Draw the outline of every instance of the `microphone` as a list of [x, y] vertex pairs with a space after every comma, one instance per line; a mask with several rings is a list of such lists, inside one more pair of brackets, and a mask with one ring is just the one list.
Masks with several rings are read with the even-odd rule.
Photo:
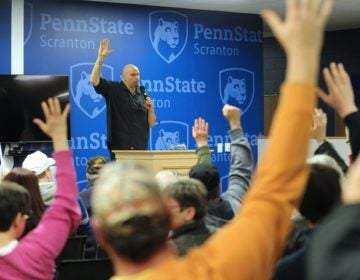
[[141, 93], [142, 94], [143, 94], [145, 101], [147, 99], [148, 95], [146, 90], [144, 86], [142, 84], [139, 88], [139, 89]]

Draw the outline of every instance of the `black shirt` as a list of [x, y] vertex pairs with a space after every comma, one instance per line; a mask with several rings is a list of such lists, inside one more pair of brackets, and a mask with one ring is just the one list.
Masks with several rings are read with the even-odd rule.
[[106, 99], [107, 113], [107, 136], [108, 148], [111, 150], [128, 150], [132, 149], [139, 150], [146, 150], [148, 145], [149, 128], [148, 121], [148, 114], [145, 102], [144, 95], [137, 89], [133, 95], [123, 82], [116, 82], [100, 79], [100, 82], [98, 86], [94, 87], [96, 92], [102, 95]]

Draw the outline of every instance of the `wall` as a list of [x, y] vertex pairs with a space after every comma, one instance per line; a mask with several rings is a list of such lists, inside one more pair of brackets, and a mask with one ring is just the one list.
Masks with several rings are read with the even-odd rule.
[[[229, 164], [229, 152], [219, 152], [216, 148], [230, 141], [227, 132], [229, 127], [221, 112], [223, 104], [227, 103], [239, 106], [243, 113], [242, 119], [244, 128], [256, 154], [257, 136], [263, 134], [263, 93], [262, 22], [259, 16], [252, 15], [207, 11], [105, 3], [27, 0], [25, 4], [24, 15], [24, 74], [69, 74], [70, 82], [72, 137], [71, 141], [80, 184], [84, 181], [84, 168], [88, 157], [99, 154], [107, 155], [106, 140], [106, 115], [104, 99], [96, 94], [88, 82], [90, 73], [96, 58], [99, 41], [106, 36], [111, 40], [110, 48], [115, 51], [105, 59], [103, 67], [103, 77], [113, 80], [119, 80], [123, 65], [133, 63], [140, 67], [141, 81], [154, 101], [158, 121], [150, 133], [149, 149], [155, 150], [168, 149], [159, 145], [168, 141], [158, 141], [160, 137], [167, 136], [167, 140], [186, 144], [188, 149], [195, 149], [195, 143], [191, 136], [191, 128], [195, 117], [204, 117], [210, 124], [209, 145], [214, 150], [213, 159], [226, 183]], [[168, 41], [156, 40], [157, 28], [165, 22], [171, 26], [177, 40], [171, 47]]]
[[[360, 42], [360, 29], [354, 29], [350, 30], [346, 30], [326, 32], [321, 61], [322, 68], [329, 65], [332, 61], [345, 63], [344, 64], [348, 72], [352, 75], [360, 74], [360, 54], [359, 50]], [[280, 86], [284, 78], [285, 68], [286, 62], [285, 55], [278, 43], [273, 37], [264, 38], [264, 94], [267, 95], [278, 94]], [[328, 127], [328, 135], [333, 136], [340, 136], [344, 135], [342, 121], [338, 119], [333, 111], [327, 106], [321, 102], [319, 102], [319, 106], [325, 110], [328, 115], [329, 124]], [[325, 89], [322, 77], [319, 78], [320, 86]]]

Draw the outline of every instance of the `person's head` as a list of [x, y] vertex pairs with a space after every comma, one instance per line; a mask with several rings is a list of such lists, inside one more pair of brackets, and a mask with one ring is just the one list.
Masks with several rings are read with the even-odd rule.
[[219, 173], [217, 169], [214, 165], [202, 163], [203, 164], [197, 164], [195, 165], [190, 169], [189, 176], [191, 178], [197, 179], [201, 181], [205, 186], [207, 190], [207, 198], [208, 202], [209, 202], [218, 198], [219, 197], [220, 187], [220, 178]]
[[173, 171], [167, 170], [162, 170], [158, 172], [157, 172], [155, 176], [155, 178], [161, 190], [163, 190], [169, 185], [177, 181], [177, 178]]
[[126, 85], [129, 89], [135, 89], [138, 85], [140, 81], [140, 73], [139, 68], [132, 64], [128, 64], [124, 66], [122, 74], [122, 80]]
[[157, 251], [166, 246], [169, 229], [169, 214], [161, 193], [154, 177], [154, 173], [142, 164], [135, 162], [127, 161], [125, 162], [113, 162], [108, 164], [101, 169], [100, 174], [95, 183], [92, 199], [92, 207], [93, 211], [92, 224], [99, 243], [108, 253], [113, 258], [115, 257], [125, 259], [134, 263], [142, 263], [151, 258]]
[[163, 192], [169, 209], [171, 214], [171, 229], [176, 229], [186, 224], [188, 224], [194, 221], [203, 219], [207, 212], [207, 192], [205, 187], [199, 180], [193, 179], [181, 179], [176, 182], [169, 185]]
[[310, 173], [305, 191], [299, 209], [300, 213], [309, 221], [313, 224], [317, 224], [336, 206], [341, 202], [341, 188], [340, 175], [334, 168], [321, 164], [310, 164]]
[[86, 176], [88, 180], [89, 181], [97, 177], [101, 168], [109, 161], [107, 157], [103, 156], [96, 156], [88, 159], [86, 167]]
[[339, 173], [340, 179], [341, 184], [342, 184], [345, 178], [345, 175], [341, 168], [334, 158], [326, 154], [317, 154], [308, 159], [307, 162], [309, 164], [319, 164], [327, 166], [334, 169], [335, 170]]
[[4, 180], [11, 182], [17, 183], [24, 187], [30, 193], [32, 204], [32, 211], [34, 215], [41, 216], [45, 210], [45, 206], [41, 196], [39, 188], [38, 179], [36, 175], [31, 171], [27, 169], [23, 168], [13, 168], [8, 174], [4, 176]]
[[22, 167], [27, 169], [35, 173], [36, 177], [37, 175], [39, 179], [39, 181], [45, 182], [49, 182], [53, 181], [52, 176], [50, 170], [50, 166], [54, 165], [56, 161], [52, 158], [46, 156], [46, 154], [45, 154], [40, 151], [36, 151], [36, 152], [29, 154], [25, 159], [22, 164]]
[[6, 181], [2, 181], [0, 185], [0, 232], [10, 232], [12, 238], [17, 239], [21, 237], [24, 231], [26, 223], [26, 219], [31, 215], [31, 200], [29, 192], [23, 187], [18, 184], [11, 182]]

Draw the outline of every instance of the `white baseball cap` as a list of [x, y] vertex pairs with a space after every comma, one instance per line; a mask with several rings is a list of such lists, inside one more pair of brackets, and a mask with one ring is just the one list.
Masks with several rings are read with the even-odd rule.
[[33, 153], [28, 155], [25, 159], [22, 164], [22, 167], [28, 169], [32, 171], [37, 175], [39, 175], [49, 168], [51, 166], [55, 164], [55, 160], [53, 158], [47, 157], [47, 155], [39, 151], [37, 151]]

